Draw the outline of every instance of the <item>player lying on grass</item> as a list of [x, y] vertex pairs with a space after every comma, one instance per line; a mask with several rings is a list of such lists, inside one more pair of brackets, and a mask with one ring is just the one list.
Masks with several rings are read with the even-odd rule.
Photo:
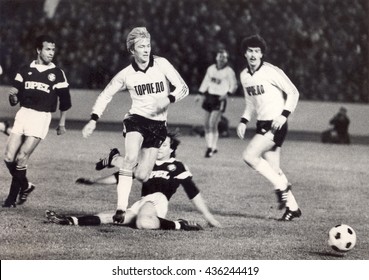
[[[139, 229], [167, 229], [198, 230], [203, 229], [199, 224], [181, 219], [177, 221], [172, 221], [165, 219], [168, 209], [168, 202], [181, 184], [187, 195], [196, 208], [204, 217], [210, 226], [217, 227], [221, 226], [219, 222], [213, 217], [192, 178], [192, 174], [183, 163], [175, 158], [175, 153], [176, 149], [179, 144], [179, 140], [173, 134], [169, 134], [159, 149], [158, 157], [152, 172], [148, 181], [142, 183], [142, 197], [123, 213], [124, 219], [121, 224], [136, 227]], [[110, 211], [97, 214], [79, 217], [59, 215], [52, 211], [46, 210], [46, 217], [50, 222], [65, 225], [96, 225], [113, 223], [113, 216], [116, 211]], [[97, 169], [101, 169], [105, 167], [113, 167], [121, 158], [117, 149], [113, 149], [107, 158], [102, 160], [97, 163]], [[102, 179], [91, 179], [79, 178], [76, 182], [90, 185], [95, 183], [116, 184], [118, 180], [118, 175], [114, 174]]]

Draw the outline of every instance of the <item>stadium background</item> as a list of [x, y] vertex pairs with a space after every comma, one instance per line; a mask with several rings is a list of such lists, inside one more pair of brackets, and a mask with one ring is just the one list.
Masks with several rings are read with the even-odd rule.
[[[216, 50], [223, 46], [231, 52], [230, 61], [238, 76], [246, 64], [239, 51], [240, 42], [244, 36], [257, 33], [266, 38], [269, 47], [267, 60], [281, 67], [296, 85], [302, 95], [297, 115], [291, 120], [292, 130], [313, 132], [317, 133], [328, 127], [328, 121], [341, 105], [346, 105], [351, 121], [350, 132], [355, 135], [369, 136], [369, 128], [366, 124], [369, 98], [368, 83], [368, 38], [369, 22], [368, 17], [369, 5], [367, 0], [322, 0], [314, 1], [292, 0], [176, 0], [89, 0], [0, 0], [1, 42], [0, 62], [3, 69], [0, 81], [3, 86], [9, 85], [19, 67], [35, 58], [33, 38], [42, 33], [49, 33], [57, 39], [56, 64], [65, 70], [72, 89], [74, 109], [69, 113], [69, 119], [78, 121], [88, 118], [90, 108], [97, 94], [122, 67], [128, 63], [130, 58], [125, 47], [125, 37], [133, 26], [147, 26], [152, 35], [153, 52], [169, 59], [183, 76], [193, 93], [197, 91], [207, 67], [213, 62]], [[197, 125], [202, 123], [202, 112], [199, 106], [195, 106], [191, 98], [179, 105], [183, 110], [175, 110], [176, 114], [170, 114], [170, 120], [175, 124]], [[243, 110], [242, 91], [240, 86], [235, 97], [230, 100], [227, 113], [232, 128], [236, 125]], [[120, 122], [125, 109], [120, 109], [116, 101], [101, 121]], [[7, 105], [6, 90], [1, 90], [4, 94], [0, 101], [1, 112], [0, 117], [12, 119], [15, 111]], [[57, 4], [54, 11], [51, 4]]]

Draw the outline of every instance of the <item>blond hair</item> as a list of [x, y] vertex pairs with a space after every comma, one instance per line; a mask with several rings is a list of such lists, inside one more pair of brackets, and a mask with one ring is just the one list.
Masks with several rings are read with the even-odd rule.
[[134, 45], [138, 40], [143, 38], [147, 38], [150, 40], [151, 37], [149, 32], [147, 31], [146, 27], [134, 27], [129, 33], [126, 41], [127, 49], [129, 52], [132, 48], [133, 50]]

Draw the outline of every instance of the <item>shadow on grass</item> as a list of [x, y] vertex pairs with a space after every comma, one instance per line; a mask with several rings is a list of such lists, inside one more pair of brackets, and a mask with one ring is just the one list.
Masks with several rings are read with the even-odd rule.
[[322, 257], [330, 257], [339, 258], [343, 258], [346, 256], [342, 253], [328, 252], [308, 252], [310, 255]]

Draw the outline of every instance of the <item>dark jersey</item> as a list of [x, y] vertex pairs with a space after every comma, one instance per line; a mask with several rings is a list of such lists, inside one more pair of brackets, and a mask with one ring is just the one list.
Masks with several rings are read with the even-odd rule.
[[196, 186], [192, 179], [192, 174], [182, 162], [173, 158], [166, 161], [157, 161], [150, 175], [149, 180], [142, 184], [142, 197], [156, 192], [161, 192], [167, 197], [168, 201], [176, 191], [181, 184], [190, 200], [193, 198], [199, 193], [199, 189]]
[[71, 108], [71, 99], [69, 89], [69, 85], [63, 71], [52, 63], [48, 66], [35, 64], [33, 61], [29, 66], [22, 67], [17, 74], [13, 83], [13, 86], [18, 89], [18, 98], [20, 102], [20, 106], [44, 112], [55, 112], [57, 107], [58, 101], [59, 99], [59, 109], [65, 111]]

